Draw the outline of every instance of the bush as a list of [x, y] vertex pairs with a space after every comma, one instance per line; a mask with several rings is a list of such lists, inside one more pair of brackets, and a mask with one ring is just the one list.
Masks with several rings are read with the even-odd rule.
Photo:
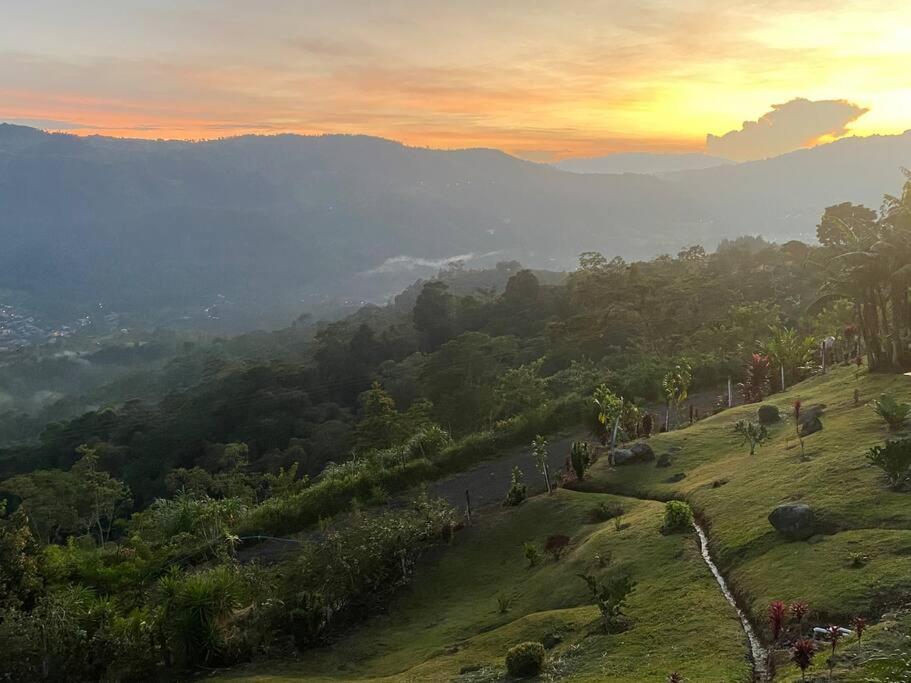
[[754, 455], [756, 447], [760, 445], [768, 439], [768, 430], [764, 424], [746, 420], [739, 420], [734, 426], [735, 433], [741, 436], [742, 441], [742, 445], [749, 443], [750, 447], [750, 455]]
[[623, 575], [612, 578], [604, 582], [591, 575], [579, 574], [580, 578], [585, 581], [600, 611], [604, 628], [609, 632], [616, 629], [620, 624], [627, 598], [636, 585], [629, 576]]
[[693, 525], [693, 514], [689, 505], [682, 501], [668, 501], [665, 506], [664, 522], [662, 528], [662, 532], [669, 533], [691, 530]]
[[884, 446], [873, 446], [866, 455], [868, 462], [881, 469], [885, 473], [890, 485], [894, 489], [898, 489], [911, 478], [911, 439], [889, 440]]
[[561, 558], [562, 554], [568, 546], [570, 541], [569, 537], [564, 535], [552, 535], [547, 537], [545, 542], [544, 551], [549, 554], [555, 562]]
[[781, 421], [781, 416], [778, 407], [770, 404], [764, 404], [759, 407], [757, 414], [760, 423], [764, 425], [771, 425]]
[[523, 545], [523, 550], [525, 558], [528, 562], [530, 567], [536, 566], [540, 559], [540, 553], [536, 545], [532, 542], [525, 542]]
[[542, 671], [544, 666], [545, 652], [544, 646], [538, 642], [523, 642], [511, 648], [507, 651], [505, 660], [508, 673], [512, 676], [525, 678], [539, 675]]
[[577, 478], [581, 481], [584, 477], [585, 472], [590, 462], [590, 455], [588, 445], [585, 441], [574, 441], [571, 447], [570, 456], [571, 464]]
[[911, 413], [911, 403], [900, 403], [892, 396], [884, 393], [880, 398], [873, 401], [871, 406], [875, 413], [881, 417], [887, 424], [891, 431], [898, 431], [902, 429]]
[[590, 509], [589, 516], [592, 522], [597, 523], [605, 522], [623, 515], [624, 511], [623, 506], [616, 504], [612, 505], [603, 501]]
[[509, 506], [516, 506], [524, 502], [527, 496], [527, 488], [523, 481], [524, 476], [520, 468], [517, 466], [513, 468], [511, 479], [511, 484], [504, 501], [504, 505]]

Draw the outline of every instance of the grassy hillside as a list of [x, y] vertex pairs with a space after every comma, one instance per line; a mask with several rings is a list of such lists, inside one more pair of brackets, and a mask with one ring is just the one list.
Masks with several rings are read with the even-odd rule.
[[[769, 637], [766, 613], [770, 600], [805, 600], [810, 604], [812, 625], [846, 624], [854, 614], [874, 619], [911, 598], [911, 494], [889, 490], [880, 472], [863, 458], [867, 449], [891, 436], [882, 421], [866, 404], [885, 391], [911, 400], [911, 378], [901, 375], [857, 375], [853, 368], [839, 368], [828, 374], [802, 383], [768, 401], [782, 409], [783, 422], [771, 429], [771, 440], [751, 456], [731, 429], [739, 418], [755, 418], [756, 405], [736, 408], [682, 430], [654, 438], [652, 444], [658, 454], [679, 448], [668, 469], [646, 465], [609, 469], [604, 461], [595, 465], [588, 488], [619, 491], [660, 498], [685, 497], [707, 524], [714, 557], [755, 624]], [[777, 534], [766, 518], [779, 503], [798, 500], [813, 507], [822, 533], [805, 542], [790, 542]], [[823, 431], [806, 438], [803, 458], [796, 439], [791, 406], [799, 398], [805, 406], [824, 403]], [[859, 406], [854, 405], [854, 388], [860, 391]], [[679, 473], [687, 475], [680, 482], [669, 483]]]
[[[911, 377], [859, 374], [852, 368], [840, 368], [774, 396], [769, 402], [781, 407], [783, 421], [771, 429], [771, 439], [751, 457], [731, 428], [738, 419], [755, 417], [756, 405], [736, 408], [651, 441], [657, 454], [670, 453], [671, 467], [643, 464], [611, 469], [604, 458], [594, 465], [582, 489], [535, 497], [518, 508], [489, 511], [421, 570], [414, 587], [394, 604], [388, 615], [372, 620], [328, 649], [313, 652], [295, 663], [257, 665], [229, 674], [234, 680], [496, 680], [503, 677], [503, 654], [511, 645], [557, 633], [563, 638], [548, 654], [549, 676], [574, 680], [659, 681], [676, 669], [692, 682], [750, 680], [745, 641], [736, 617], [699, 557], [695, 535], [661, 535], [662, 503], [643, 498], [687, 498], [707, 527], [715, 559], [765, 640], [770, 640], [766, 612], [770, 600], [805, 600], [812, 606], [806, 625], [847, 624], [853, 615], [865, 615], [872, 624], [863, 644], [847, 638], [833, 662], [836, 681], [898, 681], [911, 667], [911, 618], [900, 608], [911, 596], [911, 493], [891, 491], [863, 454], [890, 434], [866, 403], [885, 391], [911, 400]], [[638, 583], [627, 608], [634, 626], [624, 633], [607, 635], [597, 629], [597, 612], [578, 573], [630, 573]], [[780, 537], [766, 520], [770, 510], [785, 501], [802, 501], [815, 509], [821, 533], [802, 543]], [[559, 563], [548, 560], [528, 569], [521, 543], [558, 533], [572, 536], [571, 550]], [[798, 397], [807, 406], [824, 403], [823, 431], [806, 438], [803, 456], [795, 438], [791, 407]], [[590, 511], [601, 501], [624, 506], [621, 531], [613, 521], [593, 523]], [[772, 652], [779, 669], [775, 680], [800, 680], [784, 649]], [[826, 676], [828, 652], [823, 643], [813, 671]], [[498, 613], [497, 595], [515, 595], [508, 613]], [[599, 567], [598, 556], [610, 558], [605, 568]]]
[[[388, 616], [375, 619], [328, 649], [314, 651], [295, 664], [254, 666], [231, 674], [230, 679], [271, 681], [412, 680], [498, 681], [503, 675], [503, 657], [509, 647], [525, 640], [539, 641], [554, 633], [563, 638], [548, 654], [550, 674], [575, 680], [605, 681], [663, 680], [670, 671], [681, 670], [693, 681], [749, 681], [745, 641], [734, 610], [725, 602], [700, 556], [695, 534], [661, 535], [663, 504], [608, 495], [561, 490], [552, 496], [539, 495], [517, 508], [497, 510], [480, 517], [474, 526], [460, 533], [434, 564], [424, 568], [412, 589], [393, 605]], [[606, 636], [599, 627], [597, 608], [593, 606], [580, 573], [608, 574], [629, 573], [637, 583], [626, 611], [634, 626], [625, 632]], [[521, 551], [524, 540], [542, 543], [549, 534], [570, 534], [572, 546], [560, 561], [545, 559], [530, 569]], [[613, 522], [592, 522], [591, 511], [601, 502], [624, 507], [620, 531]], [[497, 595], [514, 595], [514, 601], [506, 614], [499, 613]], [[609, 559], [605, 568], [600, 567], [597, 556]]]

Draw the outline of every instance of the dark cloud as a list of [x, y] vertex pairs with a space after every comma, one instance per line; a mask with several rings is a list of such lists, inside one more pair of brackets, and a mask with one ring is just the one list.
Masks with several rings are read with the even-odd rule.
[[803, 98], [797, 98], [785, 103], [773, 105], [772, 110], [755, 121], [745, 121], [741, 129], [728, 132], [721, 136], [707, 135], [706, 150], [710, 154], [738, 161], [743, 161], [770, 157], [813, 145], [822, 137], [837, 138], [847, 134], [846, 125], [867, 113], [867, 109], [845, 100], [827, 100], [813, 101]]

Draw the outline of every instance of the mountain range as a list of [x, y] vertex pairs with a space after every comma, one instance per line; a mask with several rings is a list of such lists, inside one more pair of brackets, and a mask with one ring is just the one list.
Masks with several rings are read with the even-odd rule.
[[448, 151], [408, 147], [392, 141], [361, 136], [248, 136], [203, 142], [149, 141], [53, 134], [26, 127], [1, 124], [0, 141], [0, 294], [46, 316], [81, 314], [101, 307], [163, 324], [212, 311], [212, 304], [234, 312], [236, 327], [249, 327], [287, 320], [330, 299], [381, 300], [412, 281], [458, 259], [476, 267], [514, 258], [531, 267], [571, 268], [580, 252], [591, 250], [631, 258], [652, 256], [698, 242], [709, 248], [724, 238], [757, 233], [771, 239], [812, 239], [820, 212], [828, 205], [848, 200], [878, 206], [884, 192], [897, 192], [902, 182], [901, 167], [911, 165], [911, 134], [847, 139], [761, 161], [651, 174], [573, 173], [485, 148]]

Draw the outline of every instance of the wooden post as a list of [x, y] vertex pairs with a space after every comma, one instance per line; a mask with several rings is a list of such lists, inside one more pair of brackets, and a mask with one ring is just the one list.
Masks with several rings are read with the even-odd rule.
[[619, 425], [619, 421], [620, 417], [618, 415], [615, 419], [612, 432], [611, 443], [611, 447], [612, 449], [616, 448], [616, 444]]
[[550, 483], [548, 466], [546, 460], [543, 463], [543, 475], [544, 475], [547, 492], [548, 494], [552, 493], [551, 485]]
[[824, 339], [821, 343], [822, 373], [825, 375], [827, 371], [827, 355], [826, 342]]
[[471, 505], [470, 494], [468, 489], [465, 490], [466, 506], [466, 517], [469, 524], [471, 523]]
[[781, 390], [784, 391], [786, 390], [785, 375], [785, 370], [783, 364], [780, 369], [781, 373]]
[[731, 377], [729, 377], [727, 382], [728, 402], [728, 407], [730, 408], [734, 406], [733, 399], [733, 386]]

